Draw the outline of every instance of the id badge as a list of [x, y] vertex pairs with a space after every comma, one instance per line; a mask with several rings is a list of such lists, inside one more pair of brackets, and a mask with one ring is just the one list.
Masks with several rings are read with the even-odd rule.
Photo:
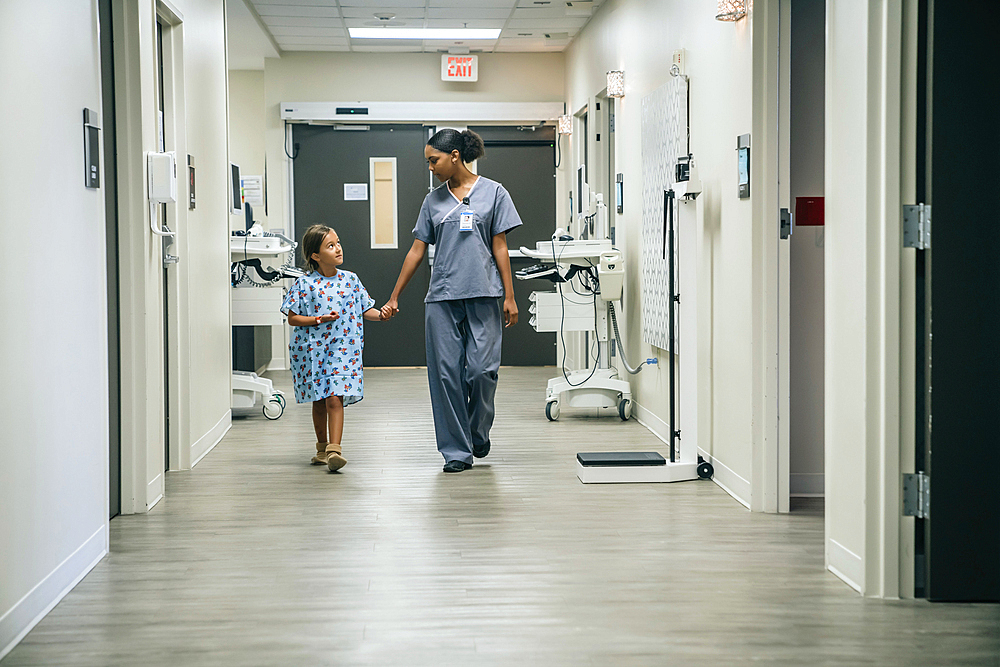
[[473, 231], [474, 227], [474, 212], [470, 210], [463, 212], [460, 216], [460, 231], [466, 232]]

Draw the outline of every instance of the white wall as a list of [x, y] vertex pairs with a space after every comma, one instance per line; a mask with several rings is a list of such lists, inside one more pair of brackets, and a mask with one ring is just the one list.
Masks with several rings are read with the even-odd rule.
[[[0, 389], [5, 407], [0, 449], [0, 656], [99, 560], [108, 548], [109, 481], [108, 370], [104, 191], [83, 188], [83, 108], [102, 109], [97, 3], [18, 2], [0, 3], [0, 108], [6, 121], [0, 128], [4, 159], [0, 165], [0, 221], [6, 242], [0, 246], [0, 261], [15, 277], [15, 285], [0, 296], [0, 353], [5, 371], [16, 380]], [[168, 217], [180, 236], [172, 251], [182, 259], [170, 272], [171, 429], [179, 455], [173, 466], [185, 467], [222, 436], [229, 423], [230, 378], [227, 110], [225, 36], [222, 0], [179, 0], [172, 3], [183, 19], [175, 43], [174, 102], [179, 115], [168, 125], [168, 147], [177, 149], [182, 170], [188, 152], [197, 158], [197, 210], [187, 211], [185, 186], [180, 186], [181, 204], [168, 207]], [[144, 151], [156, 149], [154, 40], [155, 2], [148, 0], [116, 4], [116, 84], [118, 124], [122, 396], [122, 513], [147, 511], [163, 492], [164, 413], [163, 368], [163, 272], [159, 239], [152, 238], [147, 218]]]
[[[327, 101], [377, 101], [548, 102], [564, 100], [564, 55], [560, 53], [520, 53], [480, 54], [478, 83], [443, 82], [440, 78], [440, 54], [398, 53], [331, 53], [287, 52], [279, 59], [265, 59], [265, 91], [266, 153], [268, 168], [269, 227], [289, 227], [285, 175], [289, 161], [284, 152], [284, 126], [279, 115], [279, 103], [284, 102]], [[400, 216], [416, 218], [416, 212], [401, 212]]]
[[[265, 158], [264, 70], [229, 70], [229, 81], [230, 154], [232, 162], [240, 166], [242, 175], [263, 175]], [[262, 223], [265, 229], [268, 229], [264, 207], [254, 207], [254, 218]], [[231, 216], [232, 229], [243, 229], [244, 218], [240, 216]]]
[[0, 162], [0, 261], [11, 280], [0, 293], [0, 359], [7, 381], [0, 384], [3, 426], [0, 437], [0, 655], [105, 554], [108, 546], [108, 379], [104, 191], [84, 188], [83, 109], [101, 110], [97, 2], [20, 2], [0, 2], [0, 140], [4, 157]]
[[[640, 406], [639, 417], [653, 430], [666, 438], [669, 402], [666, 354], [641, 342], [641, 278], [639, 261], [643, 171], [642, 165], [641, 98], [668, 81], [672, 51], [686, 48], [687, 72], [691, 80], [691, 145], [703, 182], [704, 223], [699, 290], [699, 346], [706, 351], [699, 380], [704, 406], [699, 412], [699, 447], [715, 461], [716, 479], [744, 503], [750, 503], [752, 421], [754, 382], [752, 363], [752, 200], [737, 199], [736, 136], [752, 131], [752, 68], [751, 37], [752, 17], [733, 24], [714, 20], [714, 5], [676, 0], [608, 0], [567, 50], [567, 94], [571, 111], [575, 112], [606, 87], [607, 70], [625, 70], [626, 96], [618, 102], [616, 117], [616, 170], [625, 176], [625, 214], [617, 217], [617, 239], [627, 261], [624, 339], [631, 363], [657, 355], [662, 364], [642, 371], [633, 381], [633, 395]], [[559, 189], [558, 202], [565, 201], [565, 188]]]
[[[790, 490], [793, 495], [823, 495], [824, 448], [823, 396], [824, 227], [797, 227], [790, 240], [790, 432], [789, 451]], [[812, 0], [794, 0], [792, 4], [791, 65], [791, 124], [790, 176], [791, 204], [794, 208], [796, 197], [823, 197], [824, 188], [824, 81], [825, 3]]]

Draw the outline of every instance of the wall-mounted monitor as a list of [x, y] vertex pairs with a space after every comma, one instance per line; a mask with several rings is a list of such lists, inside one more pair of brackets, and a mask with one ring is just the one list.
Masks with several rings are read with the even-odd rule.
[[243, 201], [241, 179], [239, 166], [231, 163], [231, 214], [241, 214], [243, 210]]

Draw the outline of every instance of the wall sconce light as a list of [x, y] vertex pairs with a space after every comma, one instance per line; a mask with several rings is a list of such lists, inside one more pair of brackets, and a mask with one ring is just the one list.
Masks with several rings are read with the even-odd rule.
[[572, 134], [572, 127], [573, 123], [572, 116], [568, 114], [565, 114], [558, 117], [557, 130], [560, 135], [568, 135]]
[[717, 0], [717, 13], [715, 18], [720, 21], [734, 22], [746, 17], [746, 0]]
[[625, 90], [624, 71], [616, 71], [607, 71], [607, 96], [613, 98], [623, 98], [625, 95]]

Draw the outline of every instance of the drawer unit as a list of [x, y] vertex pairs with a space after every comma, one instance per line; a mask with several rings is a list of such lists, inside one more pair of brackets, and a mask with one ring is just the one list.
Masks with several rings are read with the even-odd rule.
[[595, 324], [595, 306], [593, 300], [585, 296], [577, 294], [568, 289], [563, 292], [565, 298], [561, 299], [558, 292], [533, 292], [529, 298], [531, 302], [528, 309], [530, 316], [529, 323], [537, 332], [558, 332], [560, 328], [564, 331], [595, 331], [595, 326], [602, 327], [606, 317], [606, 309], [603, 302], [598, 301]]
[[244, 326], [281, 325], [284, 321], [284, 315], [279, 311], [284, 295], [283, 289], [280, 285], [266, 288], [248, 287], [238, 287], [232, 289], [232, 326]]

